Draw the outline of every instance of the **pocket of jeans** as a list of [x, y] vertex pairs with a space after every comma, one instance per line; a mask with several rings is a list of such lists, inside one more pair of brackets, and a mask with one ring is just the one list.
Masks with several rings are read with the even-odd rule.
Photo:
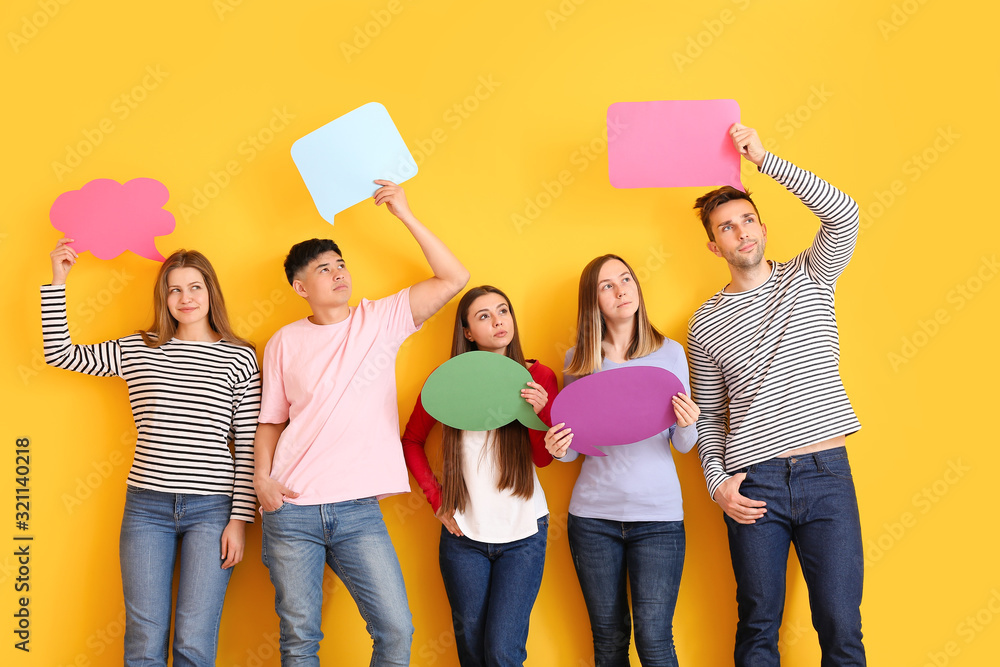
[[377, 498], [373, 496], [363, 498], [350, 500], [351, 504], [360, 505], [377, 505], [379, 502]]
[[845, 456], [840, 458], [829, 460], [825, 460], [821, 461], [821, 470], [826, 474], [838, 478], [848, 480], [853, 480], [852, 473], [848, 458]]
[[274, 510], [267, 510], [262, 507], [262, 513], [266, 515], [274, 515], [282, 511], [282, 509], [289, 503], [282, 502], [282, 504]]
[[731, 475], [734, 476], [737, 474], [744, 473], [745, 477], [741, 485], [749, 483], [753, 474], [756, 470], [756, 464], [747, 467], [741, 468]]

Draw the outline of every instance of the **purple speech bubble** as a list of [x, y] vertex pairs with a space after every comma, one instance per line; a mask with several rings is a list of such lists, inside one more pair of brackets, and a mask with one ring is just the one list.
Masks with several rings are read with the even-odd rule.
[[54, 228], [74, 239], [72, 246], [77, 252], [88, 251], [100, 259], [111, 259], [129, 250], [141, 256], [161, 262], [165, 259], [155, 247], [154, 237], [167, 235], [174, 231], [175, 221], [173, 214], [162, 208], [169, 199], [169, 190], [158, 180], [147, 178], [136, 178], [122, 184], [112, 179], [98, 179], [90, 181], [80, 189], [65, 192], [56, 199], [50, 211], [50, 220]]
[[609, 133], [616, 127], [617, 136], [608, 145], [609, 175], [612, 186], [619, 188], [685, 187], [704, 187], [728, 185], [744, 190], [740, 180], [740, 155], [733, 146], [728, 133], [730, 126], [740, 120], [740, 109], [735, 99], [709, 100], [623, 102], [612, 104], [607, 113]]
[[595, 446], [623, 445], [641, 441], [665, 430], [677, 422], [671, 399], [675, 395], [685, 391], [683, 384], [674, 374], [662, 368], [650, 366], [634, 366], [603, 371], [586, 376], [566, 386], [553, 401], [551, 415], [553, 424], [564, 423], [573, 431], [574, 437], [570, 447], [580, 453], [591, 456], [607, 456]]

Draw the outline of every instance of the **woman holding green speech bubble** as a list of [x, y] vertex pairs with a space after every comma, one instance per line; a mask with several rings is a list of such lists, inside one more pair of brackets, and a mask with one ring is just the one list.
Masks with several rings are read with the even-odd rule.
[[[677, 422], [666, 431], [636, 443], [606, 448], [606, 456], [586, 456], [573, 491], [567, 525], [570, 547], [592, 626], [596, 667], [628, 667], [633, 618], [637, 652], [643, 667], [677, 667], [672, 631], [672, 620], [681, 578], [685, 549], [681, 490], [670, 448], [686, 454], [696, 443], [699, 408], [684, 392], [669, 398], [676, 414]], [[655, 330], [647, 317], [642, 291], [629, 265], [617, 255], [605, 255], [592, 260], [583, 270], [579, 283], [577, 344], [566, 356], [564, 386], [581, 377], [606, 370], [633, 366], [656, 366], [672, 372], [688, 389], [688, 367], [683, 347]], [[569, 449], [574, 433], [562, 423], [553, 425], [544, 438], [548, 452], [561, 461], [576, 460], [578, 453]], [[614, 418], [628, 422], [630, 414], [617, 414]]]
[[[234, 567], [244, 556], [246, 523], [253, 523], [256, 500], [253, 484], [253, 443], [260, 403], [260, 374], [252, 343], [237, 336], [231, 329], [217, 275], [207, 258], [197, 251], [177, 250], [163, 261], [153, 287], [153, 324], [145, 331], [92, 345], [72, 344], [68, 322], [65, 283], [79, 256], [64, 237], [51, 253], [52, 283], [41, 287], [43, 342], [46, 363], [69, 371], [125, 379], [137, 431], [134, 461], [129, 472], [120, 537], [120, 559], [126, 616], [124, 647], [124, 665], [167, 665], [173, 623], [173, 666], [182, 667], [215, 665], [224, 596]], [[176, 610], [172, 615], [174, 583], [177, 587]]]
[[[459, 659], [463, 667], [486, 664], [507, 667], [524, 664], [530, 615], [542, 578], [548, 530], [548, 508], [534, 466], [544, 467], [553, 460], [545, 448], [544, 432], [531, 430], [516, 421], [491, 431], [463, 431], [443, 425], [443, 470], [441, 483], [434, 475], [425, 452], [426, 438], [437, 421], [425, 411], [419, 396], [402, 438], [405, 461], [443, 525], [439, 552], [441, 573], [452, 610]], [[554, 372], [539, 362], [523, 358], [514, 311], [507, 296], [496, 287], [482, 286], [467, 291], [457, 307], [451, 357], [476, 350], [500, 353], [526, 366], [533, 379], [519, 393], [544, 423], [550, 424], [549, 409], [558, 389]]]

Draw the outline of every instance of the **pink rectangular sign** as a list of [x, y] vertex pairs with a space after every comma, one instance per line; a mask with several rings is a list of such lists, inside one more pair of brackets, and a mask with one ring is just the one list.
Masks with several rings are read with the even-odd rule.
[[608, 154], [610, 183], [617, 188], [682, 187], [704, 187], [730, 185], [743, 190], [740, 178], [740, 158], [728, 133], [730, 126], [740, 120], [740, 108], [734, 99], [634, 102], [621, 102], [610, 105], [607, 115], [608, 128], [615, 127], [618, 135], [609, 145]]

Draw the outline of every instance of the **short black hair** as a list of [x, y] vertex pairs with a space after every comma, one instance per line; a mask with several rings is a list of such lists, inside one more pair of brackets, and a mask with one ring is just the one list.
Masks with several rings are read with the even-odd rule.
[[287, 280], [292, 285], [298, 272], [306, 267], [316, 258], [322, 254], [331, 251], [343, 258], [343, 254], [335, 242], [329, 239], [318, 239], [315, 238], [293, 245], [284, 261], [284, 268]]

